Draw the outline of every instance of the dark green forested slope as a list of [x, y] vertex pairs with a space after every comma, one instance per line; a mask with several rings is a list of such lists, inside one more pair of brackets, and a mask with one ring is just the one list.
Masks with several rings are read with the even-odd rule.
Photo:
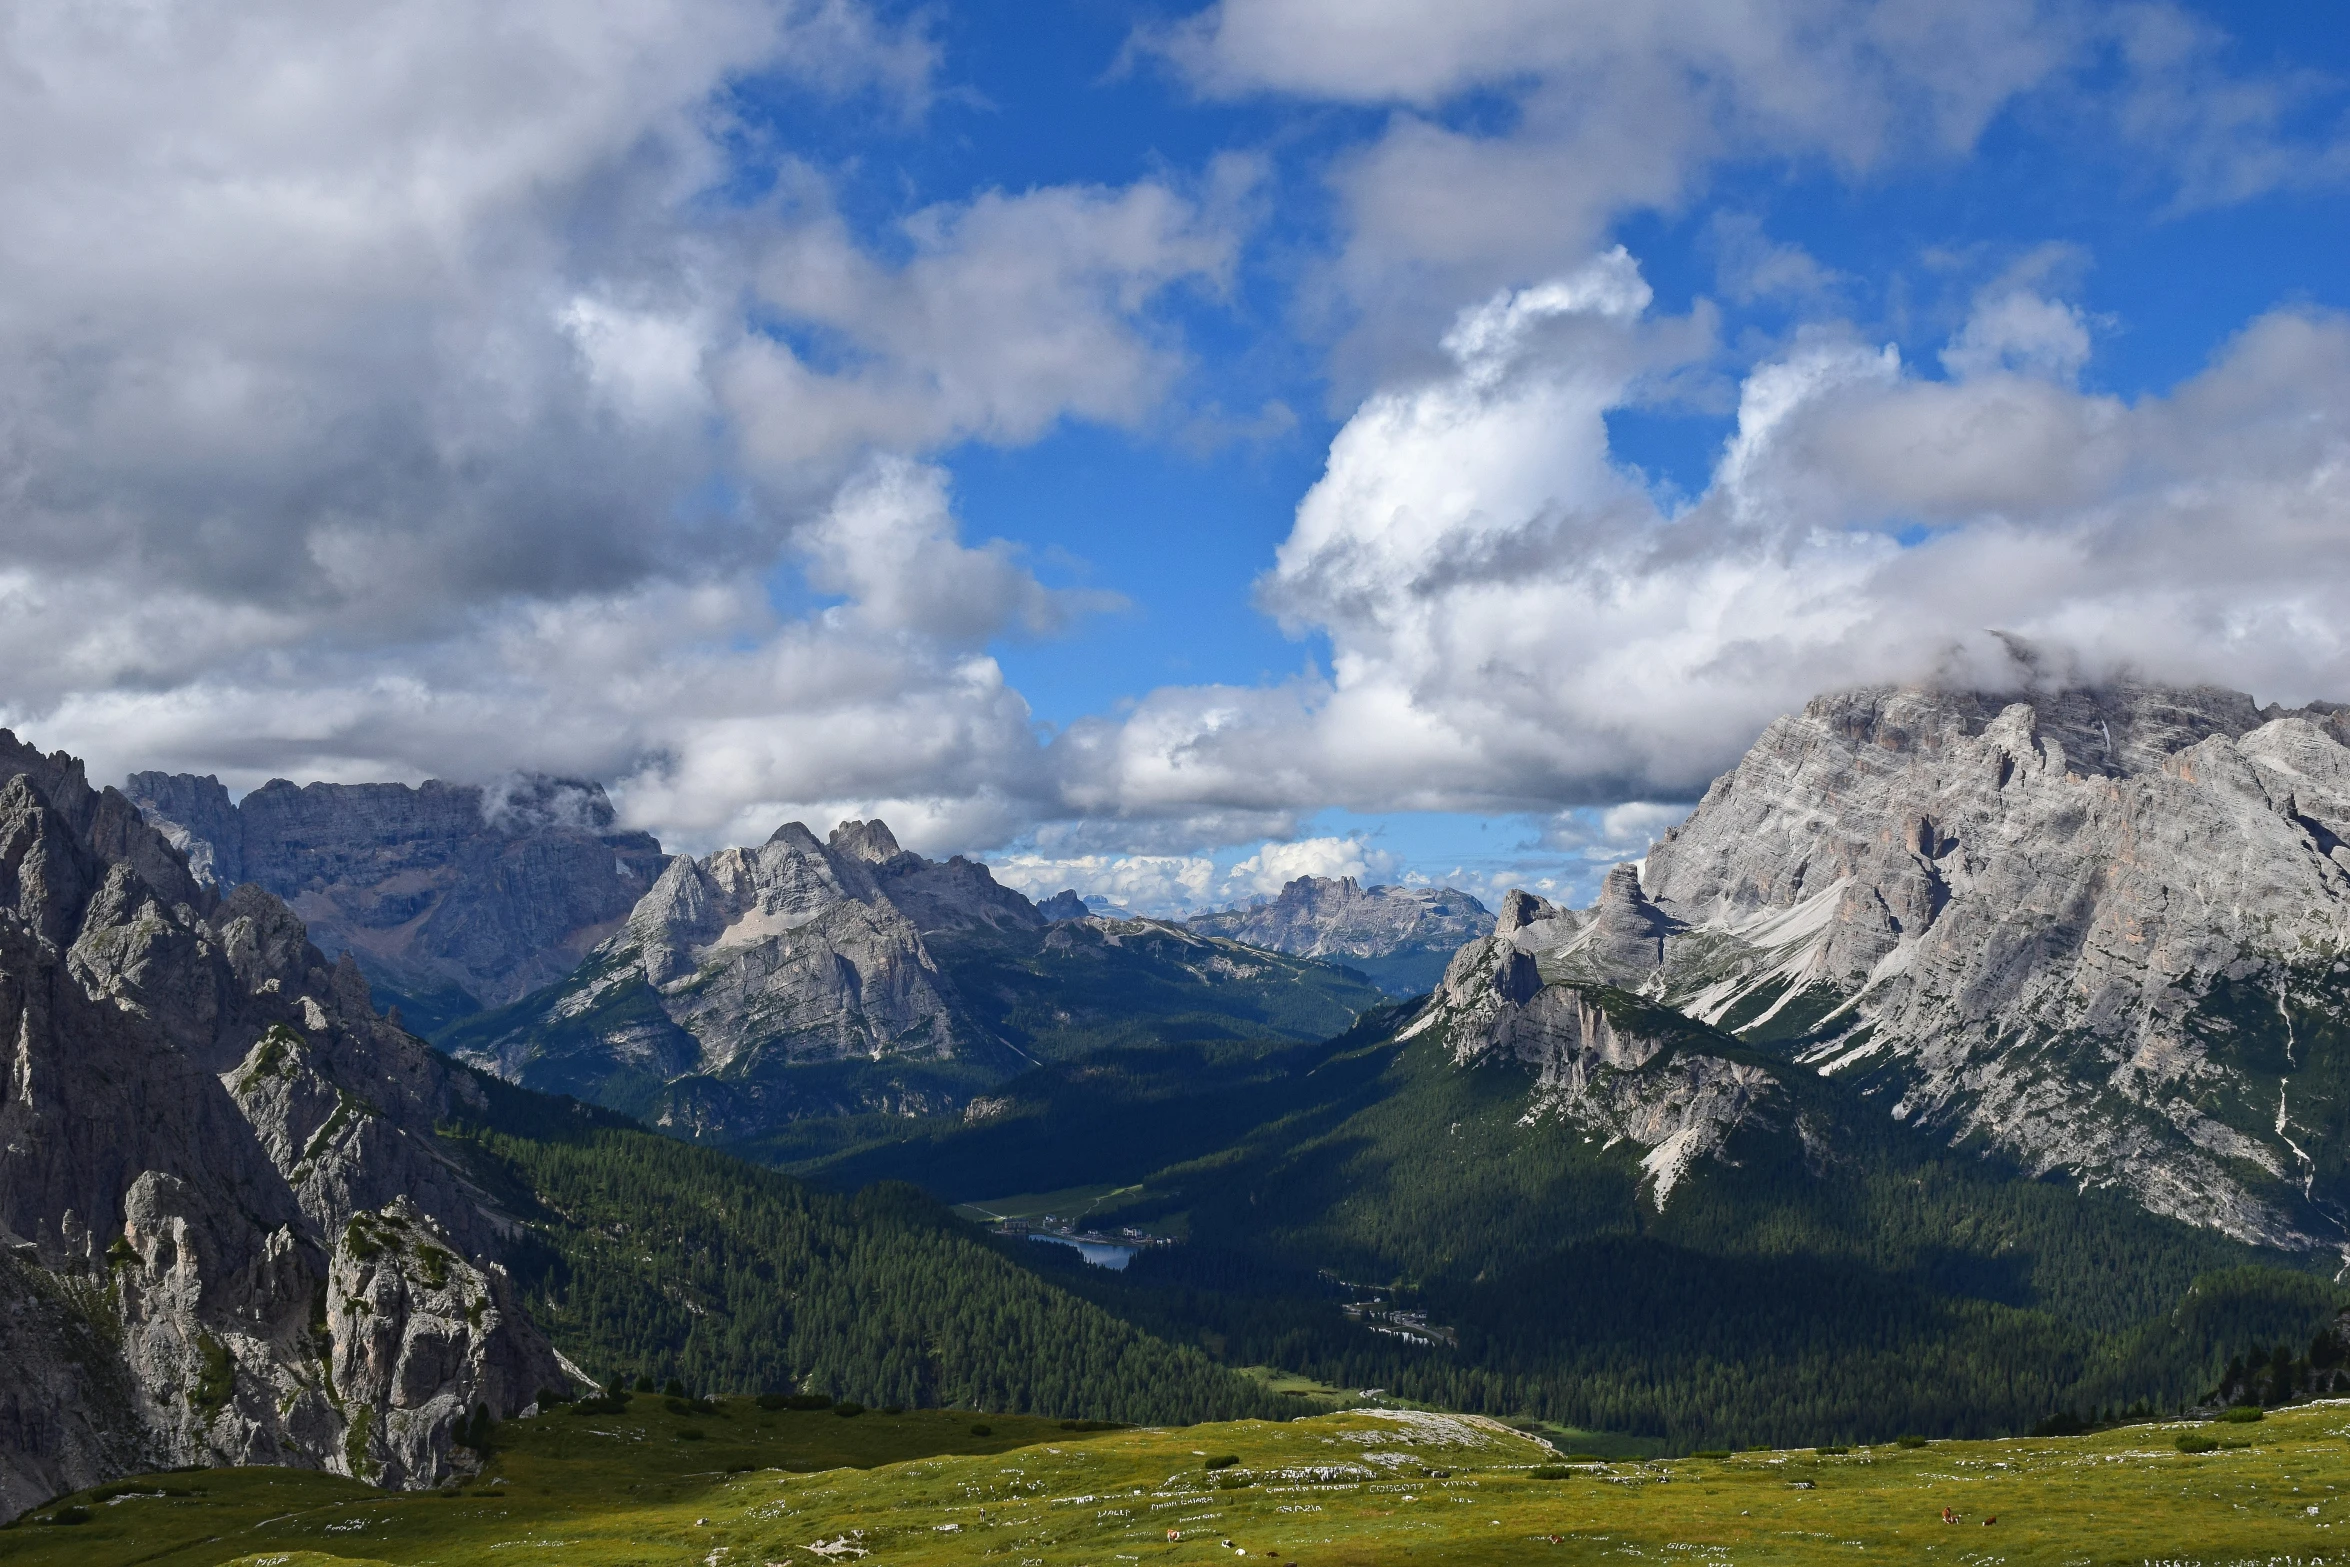
[[918, 1191], [897, 1185], [839, 1197], [717, 1152], [658, 1137], [606, 1113], [487, 1081], [491, 1111], [444, 1133], [469, 1166], [530, 1225], [509, 1259], [534, 1315], [562, 1349], [594, 1374], [677, 1376], [697, 1390], [811, 1390], [877, 1405], [940, 1405], [1156, 1424], [1277, 1413], [1267, 1395], [1194, 1349], [1172, 1347], [1013, 1263]]
[[[1900, 1126], [1859, 1094], [1678, 1018], [1650, 1019], [1690, 1048], [1769, 1066], [1783, 1085], [1717, 1160], [1694, 1165], [1660, 1212], [1641, 1187], [1640, 1150], [1526, 1114], [1531, 1073], [1513, 1062], [1456, 1067], [1440, 1036], [1398, 1045], [1384, 1016], [1323, 1047], [1202, 1063], [1190, 1088], [1173, 1059], [1099, 1058], [1029, 1075], [1010, 1086], [1000, 1124], [916, 1133], [834, 1156], [828, 1170], [861, 1181], [903, 1174], [958, 1199], [1110, 1181], [1142, 1184], [1113, 1217], [1184, 1229], [1190, 1244], [1142, 1256], [1123, 1277], [1064, 1267], [1055, 1276], [1163, 1336], [1206, 1344], [1234, 1363], [1271, 1362], [1350, 1386], [1373, 1385], [1461, 1407], [1662, 1436], [1685, 1446], [2019, 1430], [2060, 1409], [2180, 1402], [2207, 1387], [2230, 1355], [2252, 1344], [2308, 1337], [2336, 1301], [2331, 1285], [2283, 1260], [2065, 1185], [2027, 1180], [1972, 1149], [1953, 1150]], [[1417, 1347], [1345, 1319], [1326, 1269], [1426, 1311], [1458, 1344]]]

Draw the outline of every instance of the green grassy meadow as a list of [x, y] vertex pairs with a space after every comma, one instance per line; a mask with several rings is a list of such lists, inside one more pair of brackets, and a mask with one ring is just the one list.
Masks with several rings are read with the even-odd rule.
[[[482, 1479], [437, 1494], [389, 1494], [333, 1477], [264, 1468], [174, 1473], [57, 1501], [0, 1534], [0, 1563], [66, 1567], [394, 1564], [698, 1564], [703, 1567], [825, 1562], [1062, 1564], [1195, 1563], [1253, 1557], [1289, 1564], [1440, 1562], [1803, 1564], [1865, 1560], [2084, 1567], [2350, 1563], [2350, 1402], [2300, 1406], [2253, 1424], [2202, 1428], [2242, 1444], [2199, 1455], [2177, 1451], [2178, 1424], [2144, 1425], [2088, 1436], [1579, 1464], [1497, 1422], [1422, 1412], [1354, 1410], [1293, 1421], [1089, 1431], [1042, 1419], [942, 1412], [765, 1411], [740, 1398], [704, 1411], [641, 1396], [623, 1413], [582, 1416], [563, 1410], [501, 1426]], [[79, 1505], [89, 1521], [68, 1526], [40, 1521]]]

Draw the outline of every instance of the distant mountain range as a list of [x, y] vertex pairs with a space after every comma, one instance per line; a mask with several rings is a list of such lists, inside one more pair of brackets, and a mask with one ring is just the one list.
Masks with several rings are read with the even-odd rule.
[[[448, 998], [439, 1043], [488, 1071], [641, 1116], [833, 1184], [904, 1178], [952, 1200], [1075, 1190], [1095, 1216], [1188, 1236], [1119, 1277], [1070, 1258], [1061, 1282], [1153, 1336], [1449, 1404], [1633, 1431], [1678, 1442], [2011, 1428], [2064, 1406], [2181, 1399], [2207, 1389], [2233, 1353], [2309, 1335], [2339, 1303], [2327, 1276], [2350, 1254], [2350, 711], [2260, 708], [2240, 693], [2119, 686], [1998, 694], [1871, 688], [1821, 698], [1783, 720], [1638, 864], [1614, 869], [1588, 910], [1513, 891], [1495, 913], [1453, 891], [1302, 878], [1278, 899], [1182, 923], [1104, 918], [1070, 893], [1034, 905], [977, 863], [907, 854], [877, 821], [692, 859], [615, 831], [590, 786], [531, 781], [503, 794], [442, 788], [347, 797], [284, 785], [230, 809], [204, 782], [141, 775], [140, 795], [171, 841], [90, 807], [89, 855], [140, 850], [167, 881], [171, 842], [232, 879], [258, 867], [421, 1014]], [[1446, 1332], [1417, 1345], [1382, 1339], [1331, 1303], [1333, 1276], [1423, 1313]], [[227, 899], [193, 879], [158, 904], [195, 911], [275, 907], [257, 888]], [[236, 949], [215, 911], [170, 915], [168, 943]], [[95, 996], [160, 968], [59, 958]], [[63, 1235], [63, 1206], [86, 1254], [112, 1245], [76, 1204], [35, 1205]], [[457, 1103], [385, 1110], [418, 1143]], [[92, 955], [118, 949], [146, 916], [98, 920]], [[486, 1274], [490, 1251], [466, 1251], [458, 1206], [424, 1213]], [[529, 919], [496, 911], [535, 896], [523, 868], [557, 865]], [[299, 991], [366, 1039], [355, 1003]], [[224, 1059], [223, 1080], [241, 1095], [255, 1066]], [[443, 1063], [447, 1094], [489, 1081]], [[1192, 1401], [1228, 1395], [1168, 1369]], [[268, 1147], [316, 1142], [315, 1130], [265, 1134]], [[291, 1193], [316, 1173], [277, 1161]]]
[[1369, 982], [1312, 959], [1330, 951], [1355, 970], [1441, 970], [1432, 945], [1474, 900], [1386, 888], [1316, 898], [1313, 883], [1294, 884], [1275, 907], [1313, 906], [1268, 926], [1257, 949], [1208, 927], [1098, 916], [1072, 891], [1037, 905], [962, 856], [938, 863], [902, 850], [883, 822], [845, 822], [826, 840], [791, 822], [762, 845], [695, 858], [666, 855], [649, 835], [616, 831], [606, 795], [594, 783], [526, 776], [504, 786], [268, 784], [234, 803], [212, 777], [137, 773], [127, 793], [197, 869], [226, 888], [250, 878], [302, 913], [325, 951], [352, 956], [404, 1022], [466, 1060], [527, 1085], [575, 1094], [695, 1136], [737, 1142], [809, 1115], [948, 1111], [1037, 1061], [1118, 1038], [1312, 1038], [1342, 1030], [1380, 995]]
[[764, 846], [673, 860], [620, 926], [563, 982], [443, 1031], [443, 1047], [518, 1083], [585, 1097], [693, 1137], [740, 1145], [810, 1116], [929, 1114], [960, 1110], [978, 1094], [1039, 1062], [1110, 1044], [1191, 1039], [1301, 1040], [1341, 1031], [1380, 994], [1354, 973], [1148, 920], [1053, 919], [974, 860], [933, 861], [901, 849], [883, 822], [844, 822], [822, 841], [799, 822], [780, 827]]
[[1494, 929], [1494, 916], [1473, 896], [1450, 887], [1361, 886], [1356, 879], [1305, 876], [1287, 883], [1276, 898], [1253, 906], [1196, 916], [1184, 923], [1191, 930], [1281, 952], [1339, 962], [1360, 970], [1391, 995], [1420, 995], [1434, 987], [1456, 948]]

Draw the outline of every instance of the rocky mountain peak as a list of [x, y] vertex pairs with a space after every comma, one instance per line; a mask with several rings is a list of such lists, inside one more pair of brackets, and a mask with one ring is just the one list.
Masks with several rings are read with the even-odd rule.
[[822, 856], [825, 846], [804, 823], [792, 821], [779, 826], [767, 841], [771, 845], [781, 845], [801, 854]]
[[1495, 935], [1506, 937], [1543, 921], [1556, 919], [1562, 911], [1545, 899], [1521, 889], [1507, 892], [1497, 918]]
[[1045, 919], [1054, 923], [1090, 917], [1092, 910], [1074, 889], [1065, 889], [1037, 905], [1037, 912]]
[[760, 1117], [789, 1112], [763, 1101], [769, 1083], [793, 1067], [841, 1061], [945, 1063], [999, 1048], [946, 982], [926, 939], [959, 932], [1042, 929], [1047, 920], [1024, 896], [995, 882], [987, 866], [959, 856], [938, 863], [901, 848], [884, 821], [844, 821], [823, 841], [799, 821], [782, 824], [758, 849], [726, 848], [698, 860], [678, 856], [566, 984], [549, 1009], [556, 1019], [582, 1018], [578, 1027], [532, 1024], [454, 1042], [462, 1057], [504, 1076], [590, 1097], [615, 1080], [659, 1084], [723, 1075], [746, 1090], [707, 1088], [695, 1113], [699, 1133], [722, 1131], [736, 1113]]
[[1535, 957], [1498, 935], [1470, 942], [1457, 953], [1440, 984], [1399, 1038], [1431, 1037], [1443, 1043], [1457, 1066], [1511, 1060], [1534, 1070], [1534, 1083], [1522, 1125], [1550, 1118], [1643, 1148], [1643, 1177], [1656, 1208], [1663, 1210], [1683, 1176], [1698, 1160], [1724, 1158], [1727, 1141], [1781, 1085], [1768, 1071], [1679, 1043], [1675, 1035], [1704, 1035], [1660, 1008], [1644, 1008], [1611, 989], [1544, 979]]
[[845, 821], [836, 826], [827, 841], [834, 853], [873, 864], [885, 864], [905, 853], [884, 822], [876, 819], [869, 821]]
[[1630, 986], [1760, 1042], [1780, 1042], [1810, 1067], [1858, 1079], [1900, 1119], [1999, 1147], [2033, 1171], [2118, 1186], [2152, 1209], [2265, 1245], [2349, 1247], [2335, 1138], [2312, 1044], [2350, 1025], [2338, 967], [2350, 953], [2350, 727], [2342, 706], [2263, 707], [2240, 691], [2121, 684], [2017, 693], [1884, 686], [1824, 695], [1777, 722], [1647, 854], [1644, 879], [1614, 872], [1580, 933], [1537, 920], [1510, 933], [1553, 978]]

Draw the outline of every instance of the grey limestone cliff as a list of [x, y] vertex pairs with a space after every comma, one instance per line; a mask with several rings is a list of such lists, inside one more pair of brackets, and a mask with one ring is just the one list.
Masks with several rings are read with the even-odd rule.
[[[494, 1254], [495, 1209], [438, 1147], [432, 1127], [466, 1096], [471, 1080], [373, 1012], [364, 978], [350, 962], [331, 966], [280, 901], [249, 884], [223, 900], [120, 792], [92, 790], [70, 757], [42, 755], [0, 730], [0, 1036], [11, 1040], [6, 1102], [0, 1104], [0, 1320], [11, 1372], [0, 1387], [0, 1514], [134, 1467], [250, 1462], [307, 1464], [395, 1484], [432, 1483], [465, 1459], [452, 1445], [455, 1416], [480, 1404], [503, 1416], [567, 1378], [556, 1356], [514, 1304]], [[376, 1222], [430, 1227], [439, 1266], [419, 1246], [401, 1253], [452, 1283], [440, 1293], [364, 1293], [343, 1264], [353, 1236]]]
[[1191, 929], [1275, 951], [1330, 960], [1357, 968], [1392, 994], [1419, 994], [1431, 988], [1461, 943], [1493, 931], [1494, 916], [1473, 896], [1450, 887], [1361, 886], [1355, 878], [1294, 878], [1271, 900], [1255, 906], [1198, 916], [1187, 922]]
[[1704, 1034], [1606, 987], [1545, 980], [1534, 958], [1502, 936], [1479, 938], [1460, 948], [1436, 990], [1398, 1037], [1434, 1036], [1443, 1040], [1456, 1067], [1497, 1060], [1515, 1061], [1534, 1072], [1521, 1125], [1556, 1120], [1641, 1150], [1642, 1183], [1659, 1211], [1693, 1164], [1702, 1159], [1725, 1157], [1725, 1144], [1780, 1086], [1769, 1069], [1703, 1049]]
[[2282, 1249], [2350, 1249], [2346, 1223], [2350, 1058], [2350, 711], [2327, 704], [2285, 712], [2231, 691], [2127, 686], [2008, 694], [1878, 688], [1826, 696], [1772, 725], [1735, 769], [1580, 921], [1524, 920], [1508, 937], [1551, 977], [1631, 987], [1863, 1087], [1897, 1119], [2006, 1154], [2029, 1171], [2122, 1190], [2152, 1210]]
[[290, 903], [329, 956], [349, 952], [376, 985], [403, 1003], [410, 1025], [429, 1032], [481, 1008], [499, 1006], [564, 977], [613, 930], [659, 876], [669, 859], [650, 835], [619, 830], [601, 785], [534, 775], [513, 777], [492, 788], [430, 781], [422, 785], [269, 782], [233, 804], [216, 778], [146, 772], [131, 777], [126, 794], [187, 858], [196, 875], [225, 891], [251, 880]]

